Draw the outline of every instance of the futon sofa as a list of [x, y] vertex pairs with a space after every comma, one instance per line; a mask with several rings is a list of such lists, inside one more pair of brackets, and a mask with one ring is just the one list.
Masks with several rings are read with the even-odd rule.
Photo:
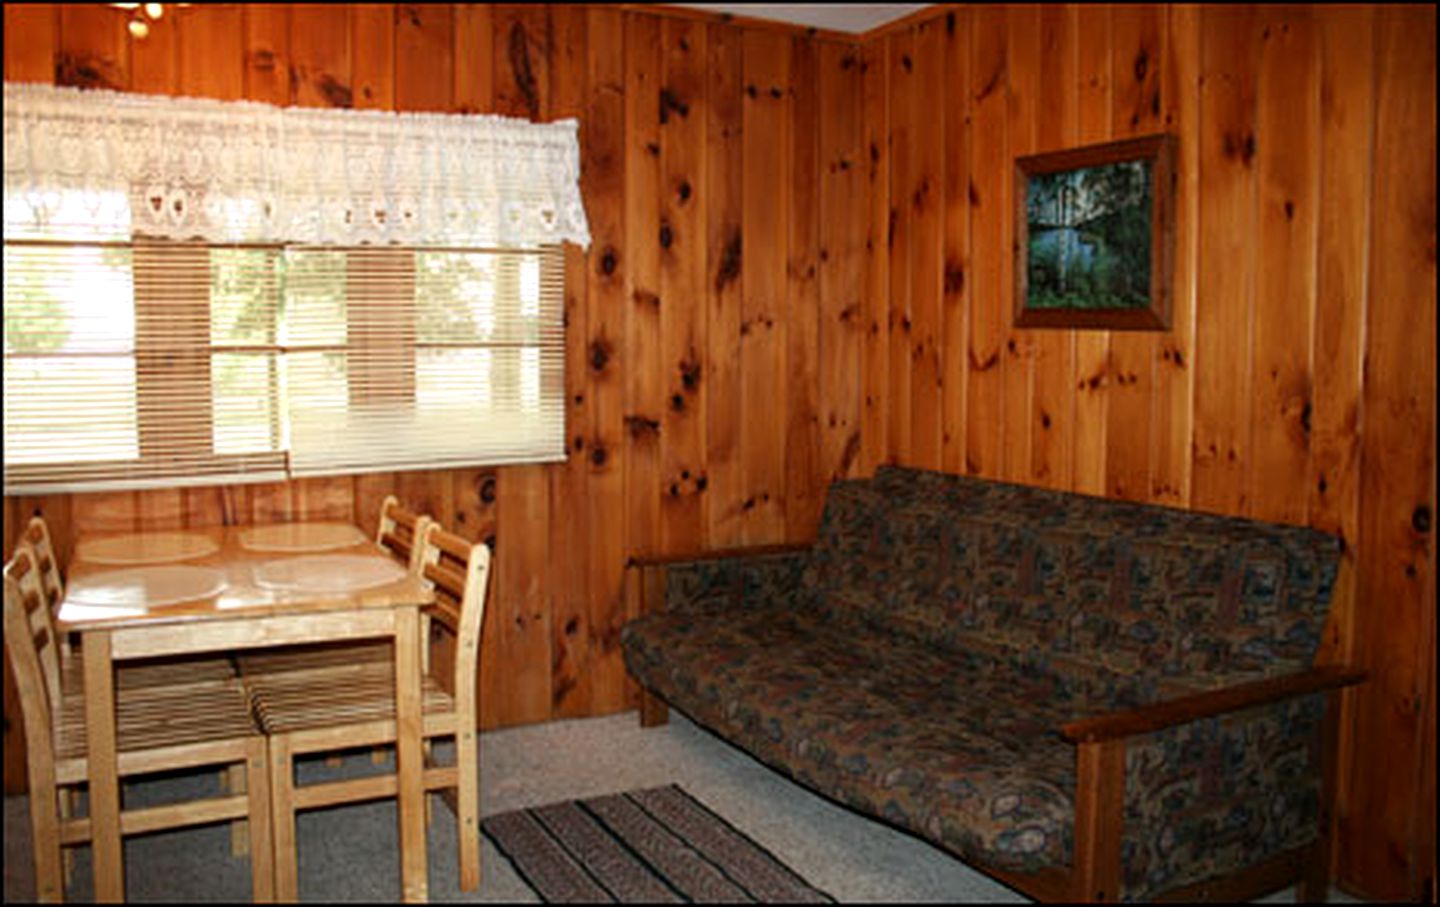
[[1316, 665], [1343, 550], [1339, 539], [1313, 530], [883, 465], [873, 478], [832, 482], [814, 544], [631, 561], [626, 574], [630, 619], [620, 633], [627, 669], [642, 688], [642, 722], [661, 723], [670, 705], [795, 780], [843, 804], [915, 833], [1035, 898], [1050, 900], [1249, 898], [1300, 880], [1306, 897], [1324, 898], [1328, 877], [1338, 692], [1364, 676], [1337, 664]]

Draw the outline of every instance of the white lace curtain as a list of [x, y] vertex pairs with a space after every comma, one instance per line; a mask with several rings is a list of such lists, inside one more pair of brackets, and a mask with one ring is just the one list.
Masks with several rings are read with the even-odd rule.
[[288, 108], [259, 104], [10, 83], [4, 85], [4, 225], [7, 238], [128, 238], [135, 235], [226, 243], [394, 244], [460, 247], [526, 246], [570, 241], [588, 247], [589, 233], [579, 186], [578, 122], [572, 119], [542, 125], [498, 116]]

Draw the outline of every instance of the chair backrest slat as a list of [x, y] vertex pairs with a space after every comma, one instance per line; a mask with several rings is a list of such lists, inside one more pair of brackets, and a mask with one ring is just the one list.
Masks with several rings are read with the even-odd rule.
[[436, 563], [425, 563], [423, 576], [434, 584], [437, 589], [447, 592], [458, 602], [463, 600], [467, 575], [448, 566]]
[[433, 522], [428, 516], [417, 514], [401, 505], [395, 495], [387, 495], [382, 505], [376, 536], [376, 543], [407, 563], [408, 569], [414, 574], [419, 568], [423, 552], [423, 541], [426, 527]]
[[28, 541], [22, 537], [10, 562], [5, 565], [4, 571], [7, 584], [14, 583], [15, 605], [28, 631], [24, 636], [33, 643], [42, 679], [52, 708], [57, 708], [61, 701], [60, 674], [60, 656], [56, 642], [58, 638], [54, 615], [47, 603], [42, 577], [37, 565], [38, 559]]
[[47, 606], [55, 610], [63, 597], [64, 585], [59, 569], [54, 547], [47, 525], [43, 517], [35, 516], [29, 521], [23, 537], [33, 549], [41, 575]]
[[[37, 645], [36, 630], [26, 613], [19, 581], [12, 575], [17, 560], [30, 557], [30, 552], [20, 549], [4, 569], [4, 637], [17, 695], [20, 701], [28, 752], [27, 762], [32, 783], [32, 797], [39, 787], [53, 786], [54, 759], [52, 714], [59, 708], [59, 699], [53, 699], [40, 658], [41, 646]], [[35, 786], [36, 772], [52, 772], [49, 785]], [[43, 647], [54, 650], [53, 638], [47, 638]], [[49, 628], [43, 628], [39, 635], [49, 636]]]

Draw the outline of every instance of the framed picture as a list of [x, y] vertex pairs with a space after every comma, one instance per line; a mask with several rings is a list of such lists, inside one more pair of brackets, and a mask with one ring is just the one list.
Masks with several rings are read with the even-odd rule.
[[1016, 159], [1015, 173], [1015, 327], [1129, 330], [1169, 330], [1171, 311], [1171, 279], [1174, 237], [1174, 136], [1156, 135]]

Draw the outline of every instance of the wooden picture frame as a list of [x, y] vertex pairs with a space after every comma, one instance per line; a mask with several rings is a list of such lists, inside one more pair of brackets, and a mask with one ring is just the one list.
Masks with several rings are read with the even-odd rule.
[[1170, 330], [1174, 234], [1175, 136], [1160, 134], [1015, 159], [1014, 178], [1015, 219], [1014, 266], [1015, 282], [1014, 327], [1126, 330]]

